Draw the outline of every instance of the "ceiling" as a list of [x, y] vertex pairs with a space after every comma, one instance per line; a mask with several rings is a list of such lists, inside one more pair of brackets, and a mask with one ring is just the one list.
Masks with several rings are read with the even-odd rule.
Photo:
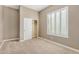
[[25, 7], [38, 11], [40, 11], [49, 6], [47, 5], [22, 5]]
[[[38, 11], [40, 11], [49, 6], [47, 5], [23, 5], [24, 7], [32, 9]], [[5, 5], [5, 6], [16, 9], [19, 9], [19, 6], [17, 5]]]
[[17, 5], [4, 5], [4, 6], [16, 9], [19, 9], [19, 6]]

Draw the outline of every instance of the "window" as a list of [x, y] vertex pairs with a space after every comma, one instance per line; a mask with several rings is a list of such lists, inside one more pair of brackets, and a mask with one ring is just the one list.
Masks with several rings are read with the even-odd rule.
[[61, 30], [60, 25], [61, 25], [60, 22], [61, 21], [60, 18], [60, 10], [56, 11], [56, 23], [55, 21], [56, 25], [56, 34], [59, 35]]
[[68, 38], [68, 7], [63, 7], [65, 8], [62, 8], [53, 12], [47, 14], [47, 33], [48, 35], [52, 35], [64, 37]]

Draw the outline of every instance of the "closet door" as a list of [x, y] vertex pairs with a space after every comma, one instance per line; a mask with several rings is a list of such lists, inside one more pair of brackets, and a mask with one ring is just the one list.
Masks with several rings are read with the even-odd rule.
[[32, 39], [32, 19], [30, 18], [24, 18], [24, 40], [27, 40]]

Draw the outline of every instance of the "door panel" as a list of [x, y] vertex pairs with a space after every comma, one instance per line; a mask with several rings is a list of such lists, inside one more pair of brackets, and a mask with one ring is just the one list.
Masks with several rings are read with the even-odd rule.
[[32, 39], [32, 19], [30, 18], [24, 18], [24, 40]]

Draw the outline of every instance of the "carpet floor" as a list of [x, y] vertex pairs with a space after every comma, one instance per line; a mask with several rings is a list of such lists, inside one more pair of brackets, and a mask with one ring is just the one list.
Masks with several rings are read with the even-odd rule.
[[32, 40], [27, 40], [19, 42], [20, 41], [13, 41], [5, 42], [1, 49], [0, 50], [0, 54], [73, 54], [78, 53], [71, 50], [67, 49], [63, 47], [61, 47], [52, 43], [50, 43], [44, 40], [40, 39], [30, 39]]

